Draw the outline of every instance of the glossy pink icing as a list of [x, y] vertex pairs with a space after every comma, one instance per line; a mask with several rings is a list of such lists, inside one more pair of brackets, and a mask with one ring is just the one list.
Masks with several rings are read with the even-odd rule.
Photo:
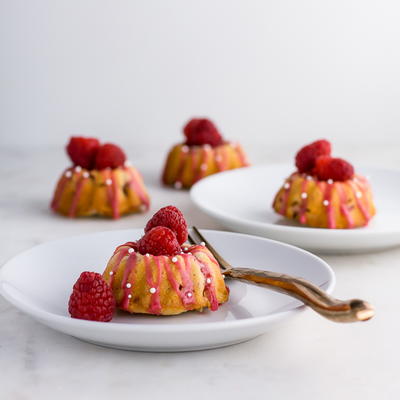
[[118, 185], [115, 176], [114, 171], [111, 171], [113, 170], [107, 168], [101, 171], [102, 176], [105, 183], [109, 178], [111, 181], [111, 185], [106, 185], [106, 188], [108, 201], [112, 209], [112, 214], [114, 219], [118, 219], [120, 216], [119, 209], [118, 204], [119, 206], [118, 191]]
[[142, 181], [138, 171], [134, 169], [127, 167], [125, 167], [125, 171], [127, 171], [130, 177], [130, 181], [129, 184], [131, 188], [138, 196], [144, 206], [145, 206], [146, 210], [149, 209], [150, 202], [148, 194], [145, 192], [140, 182]]
[[[306, 224], [307, 220], [307, 214], [308, 198], [302, 198], [301, 196], [300, 202], [301, 202], [300, 206], [299, 215], [299, 222], [302, 224]], [[304, 179], [301, 185], [301, 194], [305, 193], [309, 193], [307, 192], [309, 181], [306, 179]]]
[[[136, 260], [137, 256], [135, 252], [129, 254], [127, 259], [125, 268], [123, 278], [121, 283], [124, 294], [120, 306], [123, 309], [128, 310], [129, 302], [129, 294], [131, 293], [134, 286], [134, 279], [133, 274], [136, 264]], [[131, 284], [131, 289], [126, 286], [129, 282], [130, 286]]]
[[159, 315], [161, 312], [160, 293], [161, 271], [162, 266], [160, 263], [159, 257], [154, 257], [156, 270], [156, 280], [153, 279], [153, 273], [151, 263], [151, 258], [146, 256], [145, 255], [144, 259], [146, 271], [146, 281], [149, 288], [154, 288], [156, 289], [155, 293], [151, 293], [150, 300], [149, 312], [153, 314]]
[[340, 199], [340, 210], [342, 214], [345, 218], [347, 223], [348, 228], [353, 228], [354, 226], [354, 222], [347, 205], [347, 201], [346, 194], [342, 186], [343, 185], [336, 185], [336, 188], [338, 192]]
[[88, 178], [83, 177], [81, 172], [83, 171], [79, 172], [77, 177], [78, 181], [73, 197], [68, 214], [70, 218], [71, 217], [75, 217], [76, 213], [77, 206], [78, 206], [80, 198], [84, 183]]

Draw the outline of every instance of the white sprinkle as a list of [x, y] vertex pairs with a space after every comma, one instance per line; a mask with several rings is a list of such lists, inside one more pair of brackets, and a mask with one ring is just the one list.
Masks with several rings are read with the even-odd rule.
[[331, 179], [329, 179], [328, 178], [327, 183], [331, 185], [332, 183], [333, 185], [333, 180]]
[[129, 248], [128, 251], [128, 253], [132, 254], [133, 253], [136, 251], [132, 248]]
[[153, 287], [149, 289], [149, 292], [152, 294], [156, 293], [156, 288]]
[[82, 175], [84, 179], [85, 177], [85, 179], [89, 178], [90, 174], [86, 171], [82, 173], [84, 174]]
[[106, 178], [105, 184], [108, 186], [112, 185], [112, 181], [109, 177], [107, 180]]
[[126, 160], [124, 163], [124, 166], [127, 167], [132, 166], [132, 162], [131, 164], [130, 160]]
[[302, 199], [306, 199], [308, 196], [306, 192], [302, 192], [304, 193], [301, 193], [301, 197]]
[[193, 295], [191, 292], [187, 292], [186, 296], [187, 294], [187, 297], [191, 298]]
[[131, 294], [128, 294], [128, 297], [129, 299], [133, 297], [132, 296]]
[[362, 194], [359, 190], [356, 194], [357, 199], [358, 198], [362, 198]]
[[222, 159], [221, 155], [217, 155], [215, 158], [215, 159], [217, 162], [221, 162], [222, 160]]
[[203, 147], [204, 150], [210, 150], [211, 148], [212, 147], [208, 144], [204, 144]]
[[189, 152], [189, 147], [185, 145], [181, 147], [182, 152], [186, 153]]
[[75, 171], [79, 173], [80, 171], [81, 173], [82, 169], [80, 166], [76, 166], [75, 169]]
[[192, 255], [192, 253], [190, 252], [186, 253], [189, 255]]
[[205, 246], [206, 246], [205, 242], [203, 241], [199, 244], [204, 247]]
[[225, 279], [225, 275], [223, 274], [222, 273], [222, 278]]
[[175, 188], [177, 189], [181, 189], [182, 187], [182, 183], [180, 181], [176, 181], [174, 185]]
[[212, 280], [211, 278], [207, 278], [206, 281], [207, 284], [211, 284]]
[[305, 178], [309, 181], [313, 180], [312, 176], [309, 176], [309, 175]]
[[200, 167], [201, 170], [203, 171], [207, 170], [207, 164], [202, 164]]
[[184, 251], [187, 252], [188, 251], [188, 247], [184, 247]]
[[126, 286], [126, 288], [129, 288], [127, 289], [131, 288], [132, 284], [131, 286], [131, 283], [127, 283]]
[[184, 251], [181, 251], [180, 254], [184, 254]]
[[150, 257], [150, 254], [148, 253], [145, 254], [146, 257]]
[[178, 261], [177, 257], [173, 257], [171, 260], [172, 262], [176, 263]]
[[324, 200], [323, 203], [324, 206], [328, 206], [329, 205], [329, 201], [328, 200]]
[[109, 274], [111, 276], [115, 273], [112, 271], [110, 271]]
[[69, 170], [65, 172], [65, 177], [67, 178], [71, 178], [72, 176], [72, 172]]
[[289, 189], [290, 188], [290, 184], [287, 182], [286, 182], [283, 187], [285, 188], [283, 189]]

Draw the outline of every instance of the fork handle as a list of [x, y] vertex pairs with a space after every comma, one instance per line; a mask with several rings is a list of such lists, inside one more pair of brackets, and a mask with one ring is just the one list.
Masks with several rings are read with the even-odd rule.
[[295, 298], [301, 301], [318, 313], [328, 319], [335, 322], [347, 322], [366, 321], [374, 316], [374, 308], [367, 302], [357, 299], [346, 300], [342, 301], [334, 298], [315, 285], [303, 279], [283, 274], [276, 273], [268, 271], [245, 268], [230, 268], [222, 272], [228, 277], [261, 286], [265, 286], [275, 291], [280, 292]]

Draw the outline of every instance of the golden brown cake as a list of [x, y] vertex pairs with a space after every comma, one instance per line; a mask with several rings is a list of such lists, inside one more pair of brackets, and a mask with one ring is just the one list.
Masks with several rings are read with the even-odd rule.
[[354, 172], [354, 167], [348, 162], [340, 158], [331, 157], [331, 144], [326, 140], [319, 140], [302, 148], [296, 155], [296, 164], [297, 170], [287, 178], [275, 197], [273, 203], [273, 209], [278, 213], [290, 219], [296, 220], [301, 224], [317, 228], [348, 229], [366, 226], [376, 212], [370, 184], [366, 178]]
[[311, 227], [343, 229], [361, 227], [367, 225], [369, 221], [376, 213], [370, 185], [366, 178], [356, 175], [351, 179], [345, 181], [319, 180], [309, 175], [303, 174], [296, 172], [291, 175], [286, 181], [275, 197], [273, 207], [276, 212], [290, 219], [294, 219], [300, 223]]
[[116, 248], [103, 274], [104, 279], [108, 282], [114, 294], [116, 301], [117, 307], [128, 312], [161, 315], [170, 315], [179, 314], [191, 310], [200, 311], [205, 308], [209, 308], [213, 311], [217, 310], [220, 305], [228, 300], [229, 293], [217, 262], [206, 247], [198, 245], [182, 247], [182, 253], [173, 256], [141, 254], [137, 251], [136, 243], [130, 242]]
[[170, 151], [167, 158], [162, 176], [162, 180], [164, 184], [173, 186], [178, 189], [183, 188], [189, 188], [195, 183], [201, 179], [212, 174], [224, 171], [247, 166], [249, 165], [244, 152], [240, 144], [226, 141], [225, 142], [214, 124], [209, 119], [193, 119], [188, 122], [184, 128], [184, 133], [187, 140], [183, 143], [175, 145]]
[[242, 148], [239, 144], [225, 143], [214, 148], [209, 145], [195, 146], [188, 146], [184, 144], [178, 144], [173, 147], [168, 155], [163, 175], [163, 182], [167, 185], [172, 185], [179, 189], [182, 188], [190, 188], [194, 183], [207, 176], [224, 171], [242, 167], [249, 165]]
[[102, 216], [107, 217], [118, 218], [122, 215], [131, 213], [147, 211], [149, 207], [149, 197], [145, 188], [142, 177], [134, 167], [130, 166], [125, 166], [112, 169], [108, 168], [101, 170], [87, 170], [78, 166], [67, 169], [58, 181], [51, 205], [52, 209], [58, 213], [70, 217]]

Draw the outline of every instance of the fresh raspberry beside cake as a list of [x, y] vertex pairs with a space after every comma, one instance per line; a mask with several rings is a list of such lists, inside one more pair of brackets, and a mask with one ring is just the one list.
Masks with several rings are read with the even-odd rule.
[[72, 137], [67, 146], [67, 152], [74, 165], [66, 169], [57, 184], [51, 204], [51, 208], [58, 213], [70, 217], [98, 216], [109, 217], [116, 219], [123, 215], [148, 210], [150, 202], [143, 180], [139, 172], [127, 162], [125, 154], [121, 148], [111, 143], [101, 144], [96, 138]]
[[370, 184], [366, 178], [356, 173], [353, 166], [344, 159], [331, 157], [331, 144], [325, 140], [319, 140], [302, 148], [296, 155], [296, 164], [297, 170], [286, 179], [283, 185], [274, 198], [273, 205], [274, 210], [287, 218], [295, 220], [304, 225], [320, 228], [339, 229], [348, 229], [366, 226], [376, 212]]
[[227, 141], [224, 140], [217, 128], [212, 121], [204, 118], [196, 118], [189, 121], [186, 125], [183, 130], [186, 139], [184, 143], [176, 144], [170, 151], [167, 158], [162, 178], [164, 184], [173, 186], [178, 189], [183, 188], [189, 188], [195, 183], [201, 179], [212, 174], [249, 165], [245, 154], [240, 144]]

